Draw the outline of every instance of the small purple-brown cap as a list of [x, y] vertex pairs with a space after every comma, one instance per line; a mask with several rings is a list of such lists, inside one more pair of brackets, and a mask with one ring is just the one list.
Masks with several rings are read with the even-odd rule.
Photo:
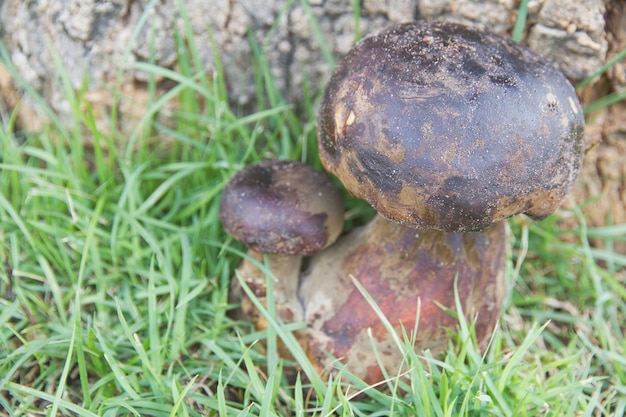
[[248, 166], [233, 176], [223, 192], [220, 207], [220, 219], [226, 232], [257, 252], [293, 255], [308, 255], [318, 252], [333, 243], [341, 232], [343, 224], [343, 203], [339, 192], [326, 175], [303, 163], [291, 161], [267, 160]]

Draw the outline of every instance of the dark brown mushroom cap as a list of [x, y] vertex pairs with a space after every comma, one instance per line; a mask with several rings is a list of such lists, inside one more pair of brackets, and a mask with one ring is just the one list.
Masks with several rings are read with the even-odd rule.
[[450, 231], [479, 230], [518, 213], [525, 213], [538, 220], [553, 212], [573, 186], [582, 165], [584, 118], [575, 91], [560, 71], [527, 49], [495, 35], [474, 30], [457, 24], [417, 22], [395, 26], [364, 39], [351, 50], [336, 70], [325, 90], [318, 119], [319, 148], [324, 167], [339, 177], [349, 191], [368, 202], [383, 216], [409, 226]]
[[343, 222], [343, 204], [339, 192], [326, 175], [303, 163], [286, 161], [271, 161], [267, 160], [248, 166], [234, 175], [225, 188], [220, 205], [220, 220], [227, 233], [257, 252], [296, 255], [308, 255], [319, 251], [334, 242], [342, 230]]

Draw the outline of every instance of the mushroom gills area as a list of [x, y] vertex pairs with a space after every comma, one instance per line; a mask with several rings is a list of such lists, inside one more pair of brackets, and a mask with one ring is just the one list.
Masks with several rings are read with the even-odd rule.
[[365, 289], [401, 337], [403, 327], [409, 336], [415, 329], [415, 350], [420, 351], [428, 349], [436, 354], [444, 350], [451, 339], [447, 329], [455, 329], [458, 322], [453, 316], [445, 312], [442, 307], [455, 310], [455, 284], [457, 288], [465, 317], [475, 321], [478, 340], [483, 346], [491, 335], [498, 320], [503, 296], [506, 243], [506, 224], [501, 222], [482, 232], [449, 233], [430, 229], [420, 230], [408, 228], [377, 216], [370, 224], [349, 234], [325, 251], [312, 258], [308, 270], [302, 274], [299, 294], [304, 310], [304, 318], [307, 324], [306, 349], [310, 358], [322, 373], [331, 371], [336, 357], [345, 364], [350, 371], [371, 384], [383, 379], [383, 373], [377, 363], [378, 356], [389, 374], [396, 375], [402, 365], [404, 355], [397, 346], [375, 311], [351, 280], [356, 279]]

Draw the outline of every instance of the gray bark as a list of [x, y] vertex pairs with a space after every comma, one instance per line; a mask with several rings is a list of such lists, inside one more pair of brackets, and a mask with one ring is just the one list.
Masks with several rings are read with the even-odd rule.
[[[250, 108], [255, 97], [251, 48], [247, 33], [252, 34], [262, 46], [277, 84], [288, 101], [298, 103], [305, 81], [314, 89], [321, 87], [332, 69], [320, 46], [324, 42], [337, 61], [354, 45], [356, 33], [368, 34], [390, 23], [421, 19], [444, 19], [466, 23], [508, 36], [516, 18], [517, 0], [360, 0], [361, 18], [357, 21], [354, 17], [354, 0], [308, 0], [308, 6], [297, 0], [185, 0], [184, 4], [202, 60], [208, 70], [214, 67], [214, 52], [211, 46], [211, 35], [226, 70], [229, 93], [233, 104]], [[184, 34], [181, 12], [176, 0], [149, 1], [145, 0], [5, 0], [0, 9], [1, 39], [21, 76], [41, 94], [61, 116], [71, 114], [64, 97], [63, 88], [53, 75], [59, 71], [52, 54], [57, 54], [60, 64], [77, 90], [86, 78], [88, 87], [86, 97], [96, 108], [106, 108], [112, 101], [110, 89], [120, 74], [124, 93], [132, 99], [126, 105], [124, 114], [130, 122], [141, 115], [141, 105], [145, 100], [146, 73], [128, 68], [130, 63], [153, 60], [160, 66], [176, 70], [177, 58], [174, 37], [177, 30]], [[531, 48], [558, 64], [572, 80], [581, 80], [604, 64], [607, 46], [603, 15], [605, 6], [601, 0], [531, 0], [527, 39]], [[0, 96], [9, 109], [17, 98], [6, 72], [0, 68]], [[148, 17], [142, 24], [141, 20], [146, 12]], [[36, 123], [31, 116], [29, 124]]]

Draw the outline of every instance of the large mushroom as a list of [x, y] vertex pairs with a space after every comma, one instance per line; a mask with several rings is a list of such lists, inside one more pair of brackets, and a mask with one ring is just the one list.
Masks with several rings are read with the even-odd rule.
[[574, 89], [560, 71], [524, 47], [492, 34], [475, 30], [457, 24], [420, 22], [393, 26], [358, 43], [336, 69], [323, 95], [318, 121], [319, 152], [324, 167], [339, 178], [349, 192], [371, 204], [380, 214], [368, 225], [349, 234], [314, 258], [301, 278], [300, 294], [309, 331], [307, 346], [310, 359], [325, 371], [331, 370], [337, 357], [354, 373], [368, 382], [378, 382], [385, 374], [381, 368], [395, 376], [404, 358], [388, 331], [353, 280], [363, 285], [399, 335], [417, 329], [414, 348], [441, 351], [451, 341], [446, 327], [453, 327], [456, 321], [443, 308], [455, 309], [455, 284], [468, 320], [475, 320], [478, 339], [483, 347], [498, 321], [503, 293], [506, 237], [504, 220], [521, 212], [540, 220], [554, 211], [571, 188], [580, 171], [583, 153], [583, 114]]

